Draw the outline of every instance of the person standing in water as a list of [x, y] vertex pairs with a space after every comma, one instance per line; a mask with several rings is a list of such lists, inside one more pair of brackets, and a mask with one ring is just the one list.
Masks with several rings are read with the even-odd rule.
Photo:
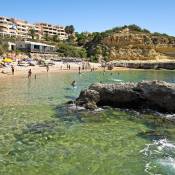
[[28, 78], [31, 78], [32, 73], [31, 69], [29, 69], [28, 74]]
[[81, 74], [81, 67], [79, 65], [79, 74]]
[[12, 75], [14, 75], [14, 66], [12, 65], [11, 67]]
[[47, 73], [49, 70], [49, 65], [47, 63], [46, 67]]
[[105, 75], [105, 71], [106, 71], [104, 66], [103, 75]]

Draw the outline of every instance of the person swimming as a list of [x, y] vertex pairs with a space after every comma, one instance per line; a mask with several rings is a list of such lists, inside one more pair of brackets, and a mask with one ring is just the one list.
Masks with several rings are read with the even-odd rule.
[[76, 86], [76, 81], [74, 81], [76, 80], [72, 81], [71, 85], [74, 87]]

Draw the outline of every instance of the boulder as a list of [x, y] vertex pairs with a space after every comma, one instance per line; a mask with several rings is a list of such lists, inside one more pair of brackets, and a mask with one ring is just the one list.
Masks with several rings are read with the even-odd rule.
[[162, 81], [142, 81], [144, 82], [134, 83], [128, 83], [106, 84], [101, 84], [99, 83], [91, 85], [89, 88], [81, 92], [79, 97], [77, 98], [76, 103], [76, 104], [84, 107], [88, 109], [94, 109], [98, 107], [99, 106], [111, 106], [115, 107], [134, 108], [148, 108], [155, 109], [159, 111], [170, 112], [175, 112], [175, 85], [171, 83], [167, 83]]
[[152, 108], [157, 108], [162, 111], [173, 112], [175, 112], [175, 84], [171, 83], [172, 84], [161, 81], [150, 81], [152, 82], [147, 81], [145, 82], [138, 83], [137, 88], [143, 95], [145, 100], [149, 102], [149, 106]]
[[79, 97], [76, 101], [76, 104], [80, 106], [83, 106], [88, 109], [93, 109], [97, 108], [97, 105], [96, 105], [100, 100], [100, 96], [99, 92], [94, 90], [88, 89], [86, 90], [81, 92]]

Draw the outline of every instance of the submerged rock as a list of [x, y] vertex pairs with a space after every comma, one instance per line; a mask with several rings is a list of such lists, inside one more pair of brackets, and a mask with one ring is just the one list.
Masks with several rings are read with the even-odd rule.
[[82, 106], [88, 109], [92, 109], [93, 110], [97, 108], [99, 106], [104, 106], [106, 105], [114, 107], [137, 108], [149, 108], [164, 112], [175, 112], [175, 85], [171, 83], [167, 83], [163, 81], [142, 81], [144, 82], [134, 83], [128, 83], [106, 84], [101, 84], [99, 83], [91, 85], [89, 88], [81, 92], [79, 97], [76, 100], [76, 105]]

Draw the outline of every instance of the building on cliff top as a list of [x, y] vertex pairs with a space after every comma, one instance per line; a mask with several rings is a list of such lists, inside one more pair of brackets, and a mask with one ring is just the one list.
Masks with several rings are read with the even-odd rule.
[[64, 40], [68, 38], [68, 36], [65, 31], [65, 27], [63, 26], [55, 25], [44, 23], [31, 24], [24, 20], [14, 19], [16, 18], [11, 18], [0, 16], [0, 35], [4, 36], [8, 36], [13, 37], [11, 36], [18, 37], [19, 37], [27, 39], [32, 38], [29, 31], [32, 29], [34, 30], [36, 35], [41, 39], [42, 38], [46, 35], [50, 36], [57, 35], [60, 40]]

